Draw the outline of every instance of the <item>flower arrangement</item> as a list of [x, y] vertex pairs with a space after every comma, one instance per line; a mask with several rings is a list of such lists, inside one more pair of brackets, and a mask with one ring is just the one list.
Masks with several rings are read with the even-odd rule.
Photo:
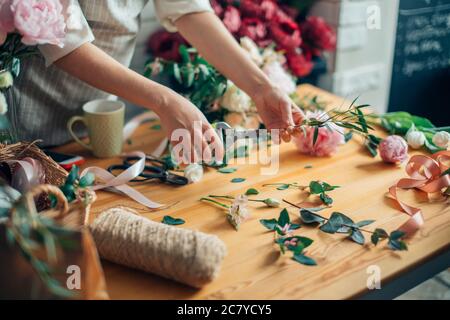
[[[63, 47], [63, 41], [65, 37], [67, 27], [63, 7], [59, 0], [2, 0], [0, 3], [0, 142], [7, 143], [14, 142], [17, 138], [17, 133], [15, 128], [14, 99], [11, 89], [14, 83], [14, 79], [19, 76], [21, 69], [21, 60], [39, 53], [36, 46], [47, 44]], [[73, 9], [70, 5], [67, 14], [70, 19]], [[5, 117], [8, 111], [9, 117]]]
[[[274, 46], [276, 51], [282, 51], [285, 58], [285, 63], [290, 72], [297, 77], [306, 77], [312, 72], [314, 65], [314, 58], [320, 57], [324, 51], [333, 51], [336, 46], [336, 33], [321, 17], [311, 16], [304, 18], [301, 14], [303, 9], [287, 1], [271, 0], [242, 0], [238, 1], [222, 0], [212, 0], [211, 3], [215, 13], [222, 21], [231, 34], [238, 40], [242, 38], [248, 38], [254, 42], [261, 48], [265, 48], [269, 46]], [[148, 46], [149, 52], [155, 57], [159, 57], [167, 60], [180, 61], [181, 57], [178, 51], [179, 45], [187, 45], [186, 41], [178, 34], [173, 34], [163, 31], [159, 31], [150, 36]]]

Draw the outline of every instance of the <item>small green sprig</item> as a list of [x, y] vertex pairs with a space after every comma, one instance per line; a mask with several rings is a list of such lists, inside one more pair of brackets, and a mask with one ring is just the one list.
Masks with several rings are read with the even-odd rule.
[[313, 240], [307, 237], [295, 236], [291, 234], [294, 231], [302, 227], [298, 224], [291, 223], [288, 211], [284, 208], [280, 213], [280, 214], [278, 219], [260, 220], [260, 223], [269, 230], [274, 232], [275, 236], [275, 243], [279, 246], [281, 254], [284, 254], [288, 251], [293, 253], [292, 260], [304, 265], [313, 266], [318, 264], [313, 259], [305, 255], [304, 250], [312, 244]]
[[304, 224], [311, 225], [319, 225], [319, 229], [323, 232], [331, 234], [347, 234], [349, 239], [361, 245], [365, 245], [365, 238], [363, 233], [367, 233], [371, 234], [371, 241], [375, 246], [382, 240], [388, 239], [388, 247], [395, 251], [400, 251], [407, 250], [407, 245], [403, 240], [406, 235], [404, 232], [398, 230], [394, 231], [389, 234], [383, 229], [378, 228], [374, 232], [363, 228], [375, 222], [374, 220], [367, 220], [356, 222], [344, 214], [339, 212], [333, 212], [329, 219], [317, 214], [324, 209], [322, 208], [310, 208], [308, 209], [302, 208], [286, 200], [282, 200], [286, 203], [300, 209], [300, 217]]
[[[95, 175], [91, 173], [88, 173], [81, 178], [78, 166], [73, 166], [69, 174], [66, 179], [66, 182], [60, 188], [64, 194], [68, 202], [71, 203], [76, 200], [77, 194], [80, 190], [88, 188], [94, 184], [95, 180]], [[54, 195], [50, 195], [51, 206], [54, 207], [58, 201]]]
[[162, 222], [164, 224], [174, 226], [178, 225], [182, 225], [185, 224], [185, 220], [178, 218], [174, 218], [170, 216], [164, 216]]

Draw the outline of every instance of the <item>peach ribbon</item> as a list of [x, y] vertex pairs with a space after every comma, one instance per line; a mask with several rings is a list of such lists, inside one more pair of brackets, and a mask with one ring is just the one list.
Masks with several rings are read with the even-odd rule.
[[397, 189], [418, 189], [428, 194], [440, 192], [445, 188], [450, 187], [450, 174], [442, 174], [449, 169], [450, 155], [450, 151], [441, 151], [432, 156], [416, 155], [411, 158], [406, 167], [406, 171], [410, 178], [402, 178], [393, 186], [389, 189], [389, 193], [400, 206], [404, 212], [410, 216], [409, 220], [398, 229], [402, 231], [408, 236], [412, 235], [424, 225], [424, 219], [421, 209], [406, 204], [398, 199]]

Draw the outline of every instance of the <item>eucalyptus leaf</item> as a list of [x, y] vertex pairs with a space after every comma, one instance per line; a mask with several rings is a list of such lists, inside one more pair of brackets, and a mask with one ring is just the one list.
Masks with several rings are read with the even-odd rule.
[[312, 181], [309, 186], [311, 194], [322, 194], [324, 191], [322, 184], [316, 181]]
[[217, 171], [220, 173], [224, 174], [228, 174], [235, 173], [237, 170], [237, 168], [233, 168], [225, 167], [226, 168], [221, 168]]
[[316, 224], [321, 224], [325, 222], [325, 219], [319, 216], [310, 210], [306, 209], [301, 209], [300, 212], [300, 216], [303, 222], [307, 224], [313, 224], [318, 223]]
[[170, 216], [164, 216], [163, 220], [162, 221], [163, 224], [175, 226], [176, 225], [181, 225], [185, 224], [185, 221], [183, 219], [175, 218], [174, 218]]
[[295, 254], [292, 259], [297, 262], [303, 265], [310, 266], [316, 266], [317, 264], [315, 260], [302, 254]]
[[276, 219], [272, 219], [268, 220], [262, 219], [264, 220], [260, 220], [260, 223], [269, 230], [274, 231], [276, 230], [278, 225], [278, 221]]
[[360, 230], [354, 229], [351, 234], [350, 237], [350, 239], [357, 243], [361, 245], [364, 245], [365, 241], [365, 237], [364, 236]]
[[320, 194], [320, 196], [321, 201], [324, 203], [324, 204], [329, 206], [333, 204], [334, 201], [333, 200], [331, 197], [324, 193]]
[[81, 188], [85, 188], [91, 186], [92, 186], [95, 181], [95, 176], [93, 173], [89, 172], [80, 179], [79, 185]]
[[374, 223], [376, 221], [374, 220], [366, 220], [356, 223], [356, 225], [358, 228], [362, 228], [369, 225]]
[[246, 193], [247, 196], [252, 195], [258, 195], [259, 193], [259, 191], [258, 190], [254, 188], [251, 188], [247, 190]]
[[230, 181], [233, 183], [241, 183], [246, 181], [246, 179], [244, 178], [235, 178]]
[[278, 225], [282, 227], [290, 223], [290, 219], [289, 214], [287, 210], [288, 209], [283, 209], [280, 213], [280, 215], [278, 219]]

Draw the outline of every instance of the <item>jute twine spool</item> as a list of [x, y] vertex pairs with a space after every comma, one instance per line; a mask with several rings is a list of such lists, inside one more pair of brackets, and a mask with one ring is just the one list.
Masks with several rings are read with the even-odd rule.
[[142, 217], [125, 208], [112, 208], [101, 214], [90, 226], [100, 256], [109, 261], [151, 273], [183, 283], [194, 287], [199, 288], [212, 281], [218, 275], [222, 261], [226, 253], [226, 246], [218, 237], [195, 231], [170, 226], [152, 221]]

